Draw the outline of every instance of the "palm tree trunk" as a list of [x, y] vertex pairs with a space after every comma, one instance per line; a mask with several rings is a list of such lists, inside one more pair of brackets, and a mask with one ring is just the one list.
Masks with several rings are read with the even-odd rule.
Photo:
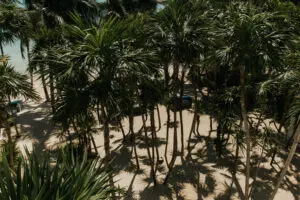
[[1, 55], [4, 56], [4, 52], [2, 44], [0, 42], [0, 45]]
[[129, 122], [129, 129], [127, 135], [130, 135], [131, 131], [132, 133], [132, 128], [130, 128], [134, 126], [134, 123], [133, 116], [131, 113], [128, 118]]
[[54, 82], [53, 73], [51, 69], [50, 71], [49, 79], [50, 87], [50, 95], [51, 99], [50, 100], [51, 102], [52, 112], [55, 113], [55, 101], [54, 86]]
[[156, 106], [157, 113], [158, 119], [158, 124], [159, 122], [158, 126], [158, 130], [155, 131], [157, 132], [161, 130], [161, 118], [159, 108], [157, 104]]
[[211, 115], [209, 116], [210, 120], [210, 134], [213, 130], [213, 126], [212, 128], [213, 120], [213, 119]]
[[151, 170], [150, 173], [150, 177], [152, 177], [154, 185], [156, 185], [157, 181], [156, 183], [156, 176], [154, 168], [154, 160], [152, 158], [149, 147], [148, 137], [147, 132], [146, 121], [144, 116], [142, 113], [142, 118], [144, 131], [145, 135], [145, 140], [147, 152], [150, 163]]
[[8, 137], [9, 153], [9, 164], [11, 169], [13, 170], [14, 168], [14, 150], [11, 134], [11, 129], [9, 124], [7, 122], [6, 128], [6, 132]]
[[[26, 44], [27, 52], [28, 66], [30, 66], [30, 61], [31, 63], [30, 58], [30, 46], [29, 48], [30, 45], [28, 41]], [[32, 89], [34, 85], [33, 77], [33, 73], [32, 70], [29, 70], [30, 76], [31, 85]]]
[[133, 148], [135, 156], [136, 163], [138, 171], [140, 169], [138, 157], [136, 146], [136, 140], [134, 131], [133, 127], [133, 123], [134, 117], [133, 118], [132, 113], [130, 117], [129, 116], [130, 122], [130, 130], [133, 144]]
[[[14, 122], [14, 126], [16, 133], [16, 137], [19, 138], [20, 138], [20, 134], [18, 129], [16, 121], [14, 121], [15, 123]], [[10, 96], [8, 96], [8, 100], [9, 104], [11, 104], [11, 100]], [[15, 116], [17, 115], [14, 115], [13, 111], [11, 111], [11, 113], [14, 117]]]
[[[164, 155], [166, 162], [168, 168], [169, 168], [168, 155], [167, 157], [168, 149], [169, 136], [170, 120], [170, 109], [168, 104], [166, 108], [167, 113], [167, 117], [166, 134], [166, 142]], [[164, 83], [165, 94], [167, 94], [169, 98], [169, 82], [170, 77], [168, 69], [168, 65], [166, 63], [164, 66], [164, 75], [165, 85]]]
[[169, 131], [170, 127], [169, 129], [170, 123], [170, 110], [167, 106], [167, 119], [166, 134], [166, 142], [164, 155], [165, 157], [166, 163], [169, 169], [168, 155], [167, 157], [168, 150], [169, 136]]
[[177, 113], [175, 109], [174, 114], [174, 135], [173, 148], [173, 152], [171, 161], [169, 165], [169, 170], [165, 178], [164, 183], [165, 184], [166, 184], [170, 175], [176, 160], [177, 154], [177, 128], [176, 124], [177, 120], [177, 115], [176, 117]]
[[252, 183], [252, 186], [249, 193], [249, 196], [251, 196], [254, 186], [257, 180], [257, 176], [260, 169], [260, 165], [263, 159], [263, 155], [265, 147], [266, 142], [266, 138], [264, 138], [263, 145], [262, 144], [262, 149], [259, 160], [257, 164], [257, 168], [255, 174], [253, 178], [254, 179]]
[[180, 116], [180, 120], [181, 136], [181, 156], [183, 159], [184, 155], [184, 135], [183, 118], [183, 113], [182, 115], [183, 108], [182, 110], [183, 104], [184, 87], [184, 81], [185, 71], [183, 68], [182, 73], [180, 85], [180, 110], [179, 112]]
[[250, 141], [250, 134], [248, 121], [247, 114], [246, 103], [246, 99], [245, 78], [245, 66], [240, 66], [240, 84], [241, 90], [240, 99], [241, 109], [243, 124], [243, 130], [245, 134], [246, 148], [246, 169], [245, 188], [245, 200], [248, 200], [249, 198], [249, 189], [250, 169]]
[[275, 187], [271, 197], [270, 200], [273, 200], [279, 188], [282, 181], [283, 180], [286, 173], [294, 155], [297, 148], [298, 144], [300, 140], [300, 125], [298, 125], [292, 146], [287, 159], [283, 168], [278, 179]]
[[[270, 165], [273, 165], [274, 160], [275, 162], [275, 157], [277, 153], [278, 150], [276, 144], [274, 148], [273, 147], [273, 152], [272, 157], [270, 163]], [[276, 128], [279, 135], [281, 133], [282, 125], [280, 124], [279, 128], [276, 127], [276, 123], [274, 123], [274, 125]]]
[[199, 133], [200, 120], [200, 116], [201, 115], [197, 114], [196, 124], [197, 124], [195, 128], [196, 128], [197, 135], [200, 136], [201, 136], [200, 131]]
[[192, 151], [191, 146], [191, 140], [192, 134], [194, 131], [195, 130], [196, 118], [197, 114], [195, 109], [195, 111], [193, 119], [192, 124], [189, 135], [188, 142], [188, 148], [187, 146], [188, 152], [188, 156], [186, 157], [190, 157], [191, 153], [191, 149]]
[[239, 140], [237, 135], [236, 140], [236, 147], [235, 156], [234, 167], [234, 171], [233, 175], [235, 176], [238, 168], [238, 164], [239, 154]]
[[[105, 165], [109, 171], [110, 169], [111, 171], [111, 163], [110, 144], [109, 131], [110, 133], [109, 126], [109, 120], [105, 111], [103, 104], [101, 104], [101, 112], [104, 120], [103, 125], [104, 144], [105, 156], [104, 161]], [[112, 187], [114, 187], [114, 183], [112, 173], [109, 173], [109, 181]], [[99, 104], [97, 107], [98, 116], [99, 116], [100, 115], [99, 110]], [[115, 196], [115, 195], [113, 192], [112, 197], [113, 200]], [[98, 117], [98, 120], [100, 124], [100, 118]]]
[[299, 125], [300, 125], [300, 120], [295, 127], [293, 131], [292, 136], [289, 138], [285, 148], [286, 148], [287, 151], [296, 133], [296, 130]]
[[[156, 159], [155, 172], [155, 174], [158, 168], [159, 161], [159, 157], [158, 144], [155, 126], [154, 110], [154, 106], [153, 108], [150, 112], [150, 119], [151, 129], [153, 144], [153, 148], [155, 148], [156, 155]], [[153, 154], [153, 162], [155, 157]]]
[[40, 69], [41, 77], [43, 88], [45, 95], [46, 101], [49, 102], [50, 100], [50, 99], [47, 87], [45, 76], [44, 72], [44, 68], [42, 66]]
[[103, 116], [104, 120], [103, 126], [104, 142], [105, 157], [105, 160], [107, 164], [110, 162], [110, 146], [109, 129], [109, 122], [104, 110], [104, 108], [101, 104], [101, 112]]
[[197, 90], [195, 86], [194, 89], [194, 114], [191, 128], [188, 140], [188, 156], [192, 155], [191, 154], [191, 145], [190, 147], [191, 137], [193, 132], [195, 133], [196, 126], [196, 122], [198, 126], [197, 119], [198, 119], [197, 106]]
[[123, 128], [123, 126], [121, 120], [122, 119], [118, 119], [119, 126], [121, 130], [123, 138], [123, 143], [126, 139], [126, 137], [125, 132]]
[[96, 154], [99, 155], [98, 150], [96, 145], [95, 140], [92, 134], [90, 133], [89, 132], [91, 140], [93, 144]]
[[223, 130], [223, 125], [222, 120], [218, 120], [217, 133], [216, 144], [216, 148], [218, 155], [219, 159], [221, 157], [222, 151], [222, 142], [221, 135], [223, 131], [222, 128]]

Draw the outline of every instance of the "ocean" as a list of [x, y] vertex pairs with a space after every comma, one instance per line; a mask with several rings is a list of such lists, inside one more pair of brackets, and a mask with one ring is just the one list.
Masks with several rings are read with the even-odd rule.
[[[27, 58], [23, 59], [21, 55], [20, 46], [20, 42], [21, 41], [17, 40], [12, 44], [11, 44], [4, 46], [4, 54], [9, 56], [9, 63], [13, 66], [14, 66], [16, 70], [23, 73], [26, 72], [27, 64]], [[25, 51], [25, 58], [27, 54]]]

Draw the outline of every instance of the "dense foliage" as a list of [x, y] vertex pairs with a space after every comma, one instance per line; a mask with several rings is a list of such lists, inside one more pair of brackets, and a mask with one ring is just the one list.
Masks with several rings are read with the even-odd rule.
[[[98, 152], [93, 133], [103, 133], [105, 155], [104, 162], [107, 169], [114, 171], [111, 152], [110, 130], [115, 126], [121, 130], [124, 144], [132, 146], [137, 170], [140, 169], [139, 153], [136, 146], [137, 140], [142, 138], [146, 145], [151, 179], [156, 186], [158, 168], [163, 159], [169, 169], [164, 179], [164, 184], [168, 183], [176, 167], [177, 158], [180, 157], [182, 162], [194, 162], [192, 140], [200, 141], [201, 137], [198, 129], [201, 115], [210, 115], [210, 131], [206, 141], [213, 140], [218, 158], [233, 156], [231, 176], [235, 177], [239, 169], [241, 152], [245, 152], [246, 161], [244, 166], [245, 180], [244, 198], [247, 200], [251, 197], [258, 171], [250, 173], [254, 163], [259, 167], [264, 153], [272, 155], [271, 165], [277, 152], [290, 148], [287, 159], [274, 190], [273, 199], [294, 155], [299, 141], [300, 132], [300, 68], [299, 55], [300, 9], [295, 3], [278, 0], [254, 1], [241, 1], [195, 0], [185, 1], [168, 0], [161, 11], [154, 9], [157, 3], [150, 1], [110, 1], [106, 4], [100, 4], [93, 0], [63, 1], [41, 1], [25, 0], [26, 9], [19, 8], [12, 2], [0, 3], [0, 41], [1, 53], [4, 54], [3, 46], [18, 39], [22, 41], [21, 50], [27, 49], [28, 71], [37, 75], [42, 82], [46, 100], [51, 105], [54, 122], [62, 126], [63, 135], [70, 138], [70, 131], [74, 131], [78, 140], [77, 149], [87, 149], [89, 154], [93, 151]], [[59, 163], [51, 168], [49, 157], [39, 160], [33, 155], [24, 160], [12, 174], [5, 162], [5, 170], [0, 171], [6, 177], [0, 185], [11, 185], [0, 189], [0, 194], [13, 199], [12, 194], [24, 199], [36, 196], [43, 199], [53, 194], [64, 199], [73, 198], [80, 199], [84, 194], [91, 196], [86, 198], [97, 199], [97, 195], [108, 198], [111, 190], [96, 189], [103, 185], [113, 187], [114, 182], [111, 174], [107, 175], [99, 174], [95, 162], [91, 164], [84, 159], [82, 166], [78, 161], [71, 162], [72, 169], [67, 165], [65, 159], [58, 159]], [[9, 65], [5, 56], [0, 63], [0, 83], [3, 106], [2, 112], [6, 115], [5, 106], [11, 97], [22, 96], [33, 99], [38, 98], [31, 85], [26, 81], [27, 77], [16, 72]], [[160, 105], [165, 108], [167, 116], [164, 159], [159, 155], [157, 131], [162, 128], [159, 111]], [[183, 128], [185, 120], [182, 112], [188, 108], [193, 114], [193, 121], [189, 133]], [[27, 193], [31, 189], [21, 185], [31, 177], [46, 179], [39, 181], [33, 180], [33, 193]], [[134, 117], [141, 117], [143, 125], [138, 133], [134, 131]], [[253, 149], [258, 146], [262, 148], [259, 160], [252, 159]], [[8, 117], [1, 117], [1, 124], [9, 133]], [[129, 119], [129, 134], [124, 132], [122, 121]], [[168, 155], [169, 138], [173, 138], [172, 156]], [[70, 183], [79, 186], [80, 182], [88, 184], [78, 190], [74, 187], [70, 189]], [[15, 169], [12, 152], [8, 162], [10, 167]], [[225, 154], [235, 146], [234, 155]], [[36, 163], [39, 170], [35, 171], [29, 168]], [[9, 139], [10, 150], [13, 151], [13, 141]], [[218, 125], [215, 131], [211, 126], [214, 122]], [[77, 179], [73, 175], [77, 173], [82, 179]], [[188, 141], [183, 140], [188, 133]], [[254, 180], [250, 186], [250, 177]], [[215, 137], [210, 135], [216, 131]], [[36, 186], [42, 182], [48, 183]]]

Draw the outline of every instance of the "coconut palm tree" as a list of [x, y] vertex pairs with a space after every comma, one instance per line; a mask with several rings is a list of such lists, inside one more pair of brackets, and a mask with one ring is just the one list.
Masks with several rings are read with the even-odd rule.
[[257, 8], [248, 3], [231, 3], [221, 19], [220, 29], [220, 33], [224, 39], [224, 43], [221, 49], [217, 52], [217, 56], [222, 59], [223, 63], [227, 63], [231, 67], [239, 69], [240, 73], [240, 101], [242, 120], [242, 129], [245, 133], [246, 151], [246, 169], [245, 192], [245, 199], [249, 199], [250, 160], [251, 144], [250, 128], [248, 124], [246, 94], [247, 96], [247, 83], [250, 78], [250, 75], [261, 74], [273, 71], [282, 64], [281, 59], [286, 47], [287, 36], [284, 31], [279, 29], [276, 25], [275, 14], [266, 12], [262, 12]]
[[[75, 25], [66, 25], [65, 30], [65, 35], [69, 42], [63, 47], [53, 48], [52, 54], [49, 58], [54, 65], [54, 79], [59, 81], [64, 80], [75, 85], [69, 84], [67, 88], [61, 91], [62, 103], [58, 108], [56, 113], [63, 111], [67, 120], [72, 115], [87, 113], [88, 109], [92, 109], [98, 113], [98, 117], [99, 124], [103, 124], [104, 145], [106, 165], [109, 165], [111, 157], [110, 154], [110, 129], [109, 124], [114, 118], [124, 111], [120, 103], [122, 99], [132, 99], [130, 91], [128, 94], [128, 88], [133, 88], [133, 84], [137, 85], [137, 81], [148, 77], [153, 73], [157, 72], [157, 66], [155, 65], [156, 57], [153, 51], [147, 47], [147, 43], [143, 43], [143, 49], [139, 42], [147, 42], [143, 36], [134, 34], [137, 30], [139, 34], [143, 29], [143, 15], [139, 18], [132, 17], [119, 21], [115, 18], [108, 19], [107, 21], [101, 21], [99, 25], [83, 29]], [[72, 94], [75, 99], [69, 96]], [[73, 101], [67, 101], [68, 99]]]
[[[161, 11], [155, 16], [158, 32], [157, 32], [160, 50], [166, 54], [162, 63], [163, 64], [166, 80], [165, 84], [167, 89], [166, 88], [168, 102], [169, 101], [179, 96], [179, 109], [174, 111], [174, 117], [177, 117], [177, 113], [179, 110], [180, 122], [181, 144], [181, 156], [183, 159], [184, 153], [184, 143], [185, 145], [184, 136], [182, 106], [182, 98], [184, 94], [184, 87], [186, 75], [192, 63], [199, 58], [203, 53], [209, 42], [208, 19], [207, 13], [203, 11], [207, 8], [204, 2], [192, 1], [184, 2], [186, 1], [175, 1], [171, 0], [162, 11]], [[177, 131], [174, 127], [174, 144], [173, 155], [169, 167], [171, 169], [175, 162], [176, 158], [177, 146], [176, 141], [177, 143]], [[169, 70], [170, 66], [172, 67], [171, 72], [171, 76]], [[169, 111], [167, 111], [169, 117]]]
[[9, 3], [0, 3], [0, 48], [2, 56], [4, 55], [4, 48], [3, 50], [4, 45], [13, 43], [20, 35], [21, 29], [27, 27], [28, 25], [27, 14], [25, 10], [16, 6], [16, 4], [11, 2], [7, 2]]
[[279, 176], [275, 185], [274, 191], [273, 191], [270, 199], [273, 200], [285, 176], [291, 162], [293, 158], [300, 141], [300, 122], [299, 118], [300, 110], [300, 102], [298, 98], [291, 108], [290, 115], [297, 120], [295, 123], [295, 133], [293, 139], [293, 143], [290, 150], [287, 158]]
[[57, 1], [45, 0], [25, 0], [24, 3], [28, 10], [34, 10], [39, 12], [42, 16], [43, 23], [49, 28], [53, 28], [60, 25], [60, 24], [72, 22], [72, 18], [70, 17], [70, 13], [76, 11], [81, 15], [82, 19], [84, 19], [88, 22], [94, 21], [98, 17], [100, 16], [97, 2], [94, 0], [74, 0], [76, 1], [70, 0]]
[[15, 71], [13, 67], [12, 66], [8, 64], [8, 57], [1, 57], [1, 61], [0, 63], [1, 69], [0, 67], [1, 71], [0, 79], [1, 89], [4, 93], [8, 101], [10, 101], [11, 97], [15, 98], [19, 96], [22, 96], [28, 99], [38, 100], [39, 98], [35, 90], [30, 87], [30, 83], [28, 83], [28, 78], [27, 76]]
[[[21, 96], [22, 96], [27, 99], [39, 100], [39, 97], [35, 90], [32, 88], [27, 76], [15, 71], [13, 67], [12, 66], [8, 64], [8, 58], [6, 57], [0, 57], [0, 79], [1, 93], [5, 99], [5, 101], [9, 103], [11, 102], [11, 98], [15, 98]], [[6, 114], [5, 127], [8, 137], [8, 143], [11, 147], [10, 152], [10, 165], [12, 168], [14, 159], [13, 156], [13, 143], [11, 133], [9, 120], [10, 122], [11, 120], [7, 112], [7, 111], [4, 110], [5, 116]]]
[[[284, 114], [283, 119], [284, 117], [284, 127], [291, 127], [293, 131], [290, 141], [293, 141], [287, 158], [283, 167], [282, 168], [280, 175], [276, 183], [274, 190], [270, 199], [274, 199], [275, 196], [282, 182], [294, 155], [297, 147], [300, 140], [300, 128], [299, 124], [300, 124], [299, 120], [300, 112], [300, 103], [299, 98], [300, 92], [299, 87], [300, 89], [300, 84], [299, 80], [300, 76], [299, 63], [300, 65], [299, 54], [299, 46], [295, 52], [288, 55], [285, 60], [285, 66], [284, 71], [280, 73], [271, 79], [266, 81], [261, 84], [260, 91], [260, 95], [266, 94], [268, 92], [276, 91], [280, 94], [284, 94], [288, 90], [288, 95], [291, 102], [287, 106], [287, 110]], [[299, 45], [299, 38], [296, 38], [296, 45]]]
[[64, 40], [62, 38], [61, 31], [63, 31], [59, 27], [51, 29], [44, 26], [37, 30], [33, 37], [34, 37], [34, 45], [30, 53], [30, 64], [28, 70], [38, 74], [40, 79], [41, 79], [45, 95], [47, 101], [51, 102], [52, 111], [55, 112], [55, 103], [56, 99], [55, 94], [55, 84], [53, 68], [54, 63], [49, 62], [52, 61], [48, 57], [48, 49], [50, 49], [56, 45], [63, 45]]

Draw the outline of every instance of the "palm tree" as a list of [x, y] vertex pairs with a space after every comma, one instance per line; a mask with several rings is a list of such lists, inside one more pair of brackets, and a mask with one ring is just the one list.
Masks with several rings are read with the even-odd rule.
[[[294, 155], [297, 147], [300, 140], [300, 125], [299, 127], [300, 105], [299, 97], [300, 91], [299, 89], [300, 87], [299, 77], [300, 78], [299, 46], [296, 51], [287, 56], [285, 60], [285, 71], [281, 73], [273, 78], [262, 83], [260, 89], [260, 94], [262, 95], [270, 91], [278, 91], [279, 94], [285, 93], [287, 90], [290, 97], [291, 102], [288, 106], [287, 110], [284, 114], [284, 126], [293, 128], [293, 135], [290, 140], [294, 140], [291, 147], [289, 153], [276, 184], [274, 190], [270, 199], [274, 199], [275, 196], [282, 182]], [[296, 38], [296, 41], [299, 41], [299, 38]]]
[[25, 10], [16, 6], [16, 4], [9, 2], [7, 3], [0, 3], [0, 48], [2, 57], [4, 55], [4, 51], [3, 46], [7, 44], [11, 44], [12, 43], [19, 37], [21, 29], [28, 26], [27, 14]]
[[[8, 64], [8, 58], [6, 57], [1, 57], [0, 62], [0, 83], [2, 95], [6, 98], [6, 102], [10, 103], [12, 97], [15, 98], [19, 96], [23, 96], [27, 99], [39, 100], [39, 97], [35, 90], [32, 88], [27, 76], [15, 71], [13, 67], [12, 66]], [[10, 152], [10, 166], [13, 167], [13, 143], [11, 135], [10, 125], [9, 121], [11, 120], [7, 112], [6, 115], [6, 123], [5, 127], [8, 137], [8, 143], [11, 147]]]
[[[180, 100], [179, 105], [180, 110], [175, 110], [174, 111], [174, 117], [176, 117], [178, 111], [179, 111], [180, 121], [181, 145], [181, 156], [183, 159], [184, 153], [184, 143], [185, 145], [184, 136], [182, 106], [182, 99], [184, 92], [185, 77], [192, 63], [196, 60], [203, 54], [204, 50], [207, 46], [209, 38], [208, 24], [208, 16], [204, 11], [206, 6], [203, 2], [199, 3], [196, 1], [191, 1], [187, 2], [170, 0], [164, 9], [155, 16], [157, 27], [159, 31], [158, 33], [159, 46], [162, 52], [166, 54], [162, 63], [164, 68], [165, 76], [166, 80], [165, 84], [167, 89], [166, 89], [168, 101], [177, 97], [178, 94]], [[170, 172], [176, 160], [177, 143], [176, 145], [177, 140], [176, 136], [177, 134], [176, 126], [174, 129], [174, 145], [173, 154], [169, 167], [170, 167]], [[172, 75], [169, 74], [169, 66], [172, 65]], [[167, 132], [168, 134], [168, 127]]]
[[43, 0], [25, 0], [24, 3], [28, 10], [34, 10], [40, 13], [42, 16], [43, 23], [49, 28], [54, 28], [64, 23], [72, 22], [72, 17], [70, 17], [70, 13], [76, 11], [80, 14], [82, 18], [88, 22], [94, 21], [99, 16], [98, 3], [94, 0], [76, 0], [72, 1], [68, 0], [59, 1]]
[[[122, 99], [128, 99], [132, 98], [131, 93], [128, 93], [128, 88], [133, 88], [132, 84], [138, 83], [127, 80], [142, 79], [157, 71], [155, 63], [156, 57], [152, 50], [144, 47], [148, 45], [145, 42], [143, 49], [139, 43], [146, 39], [140, 35], [135, 36], [134, 32], [143, 32], [143, 18], [135, 18], [133, 17], [119, 21], [115, 18], [108, 19], [107, 21], [102, 21], [96, 26], [84, 29], [74, 25], [66, 25], [65, 30], [65, 34], [69, 40], [65, 47], [53, 48], [52, 54], [49, 58], [54, 65], [54, 79], [71, 83], [76, 85], [68, 84], [68, 88], [62, 90], [62, 105], [57, 108], [57, 113], [61, 112], [65, 113], [65, 118], [68, 119], [70, 115], [87, 113], [88, 108], [97, 111], [99, 124], [103, 124], [104, 148], [106, 154], [105, 161], [108, 167], [111, 159], [110, 152], [110, 129], [109, 124], [120, 112], [124, 112], [120, 103]], [[75, 98], [70, 97], [66, 92], [70, 92]], [[72, 98], [73, 101], [64, 101]]]
[[[51, 63], [51, 59], [47, 58], [49, 57], [48, 53], [48, 49], [50, 49], [56, 45], [62, 46], [64, 41], [63, 41], [61, 33], [61, 28], [55, 28], [51, 29], [44, 26], [34, 34], [34, 45], [30, 53], [30, 64], [28, 70], [34, 72], [38, 74], [42, 82], [45, 95], [47, 101], [51, 102], [52, 111], [55, 111], [55, 95], [54, 86], [55, 82], [54, 77], [53, 65], [56, 63]], [[49, 91], [48, 89], [49, 86]]]
[[291, 115], [292, 115], [296, 114], [297, 115], [292, 117], [297, 117], [297, 121], [295, 123], [296, 128], [293, 140], [293, 143], [289, 152], [288, 156], [282, 169], [279, 177], [277, 181], [273, 192], [271, 196], [270, 200], [273, 200], [282, 182], [287, 171], [296, 151], [298, 145], [300, 141], [300, 127], [299, 114], [300, 102], [298, 98], [297, 101], [295, 103], [291, 108]]
[[220, 33], [224, 39], [223, 48], [217, 52], [218, 56], [222, 59], [223, 63], [228, 63], [231, 67], [239, 69], [240, 73], [240, 99], [242, 122], [242, 129], [245, 133], [246, 151], [246, 165], [245, 196], [245, 200], [249, 199], [250, 160], [251, 140], [247, 114], [247, 105], [246, 98], [247, 92], [246, 87], [251, 74], [262, 74], [273, 71], [277, 67], [281, 66], [281, 59], [286, 47], [286, 34], [276, 26], [275, 14], [266, 12], [262, 12], [257, 8], [248, 3], [231, 3], [228, 9], [224, 14], [224, 17], [221, 18], [221, 25]]

